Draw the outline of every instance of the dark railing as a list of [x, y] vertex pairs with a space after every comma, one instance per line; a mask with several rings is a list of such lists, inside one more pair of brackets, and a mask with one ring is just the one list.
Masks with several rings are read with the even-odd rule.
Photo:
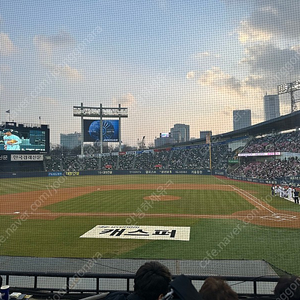
[[[134, 274], [104, 274], [86, 273], [81, 276], [74, 273], [39, 272], [3, 271], [0, 270], [0, 273], [3, 278], [3, 284], [10, 285], [10, 292], [23, 292], [21, 293], [36, 295], [35, 298], [46, 298], [56, 300], [65, 298], [78, 297], [83, 298], [87, 296], [96, 295], [103, 292], [122, 291], [132, 291]], [[223, 276], [221, 277], [229, 282], [248, 283], [247, 289], [251, 288], [251, 292], [238, 293], [241, 298], [252, 299], [275, 299], [272, 293], [258, 293], [258, 283], [272, 283], [275, 285], [279, 278], [276, 276], [251, 277], [231, 276]], [[43, 283], [39, 287], [39, 279], [42, 277], [45, 281], [45, 278], [62, 278], [62, 280], [59, 284], [60, 287], [56, 286], [51, 286], [43, 287]], [[108, 284], [102, 284], [106, 279], [119, 279], [124, 280], [123, 288], [125, 286], [127, 288], [117, 289], [110, 289]], [[87, 288], [78, 288], [79, 282], [86, 278], [91, 278], [95, 279], [94, 285]], [[202, 282], [209, 276], [193, 275], [187, 275], [195, 285], [196, 281]], [[32, 277], [32, 284], [25, 284], [28, 286], [22, 286], [22, 281], [28, 282], [28, 277]], [[11, 284], [11, 281], [18, 282], [17, 284]]]

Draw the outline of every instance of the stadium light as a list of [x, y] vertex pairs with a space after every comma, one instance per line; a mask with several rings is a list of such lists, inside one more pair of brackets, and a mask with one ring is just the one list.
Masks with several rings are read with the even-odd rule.
[[291, 95], [291, 113], [297, 110], [297, 107], [296, 102], [299, 102], [299, 100], [296, 100], [294, 96], [294, 92], [298, 90], [300, 90], [300, 79], [293, 82], [278, 85], [277, 88], [278, 95], [288, 93]]

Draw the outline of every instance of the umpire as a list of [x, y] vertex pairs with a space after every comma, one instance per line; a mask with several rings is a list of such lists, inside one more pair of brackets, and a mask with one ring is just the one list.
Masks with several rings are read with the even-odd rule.
[[294, 194], [294, 202], [297, 204], [299, 204], [299, 192], [298, 189], [297, 191], [295, 187]]

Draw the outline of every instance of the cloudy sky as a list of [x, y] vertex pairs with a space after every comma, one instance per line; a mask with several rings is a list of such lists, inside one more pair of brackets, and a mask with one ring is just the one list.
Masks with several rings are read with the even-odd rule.
[[[80, 132], [80, 119], [73, 116], [72, 109], [74, 105], [96, 106], [113, 107], [119, 104], [129, 109], [129, 118], [122, 120], [122, 142], [135, 146], [138, 138], [146, 137], [146, 144], [152, 143], [160, 132], [168, 132], [175, 123], [189, 124], [192, 137], [199, 138], [199, 131], [212, 130], [215, 135], [233, 130], [232, 109], [251, 109], [253, 124], [264, 121], [263, 106], [263, 95], [274, 94], [279, 83], [290, 82], [300, 78], [300, 3], [296, 0], [146, 0], [106, 0], [84, 1], [64, 0], [58, 1], [22, 0], [16, 1], [2, 0], [0, 4], [0, 120], [8, 122], [9, 114], [5, 111], [10, 110], [10, 118], [20, 123], [38, 123], [40, 116], [42, 123], [50, 125], [51, 143], [59, 143], [59, 133]], [[289, 95], [280, 97], [281, 115], [290, 113]]]

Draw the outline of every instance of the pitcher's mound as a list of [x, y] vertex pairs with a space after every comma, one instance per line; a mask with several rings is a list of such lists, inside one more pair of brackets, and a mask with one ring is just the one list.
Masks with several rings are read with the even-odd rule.
[[170, 195], [153, 195], [151, 196], [147, 196], [142, 199], [146, 200], [161, 201], [172, 201], [181, 199], [181, 197]]

